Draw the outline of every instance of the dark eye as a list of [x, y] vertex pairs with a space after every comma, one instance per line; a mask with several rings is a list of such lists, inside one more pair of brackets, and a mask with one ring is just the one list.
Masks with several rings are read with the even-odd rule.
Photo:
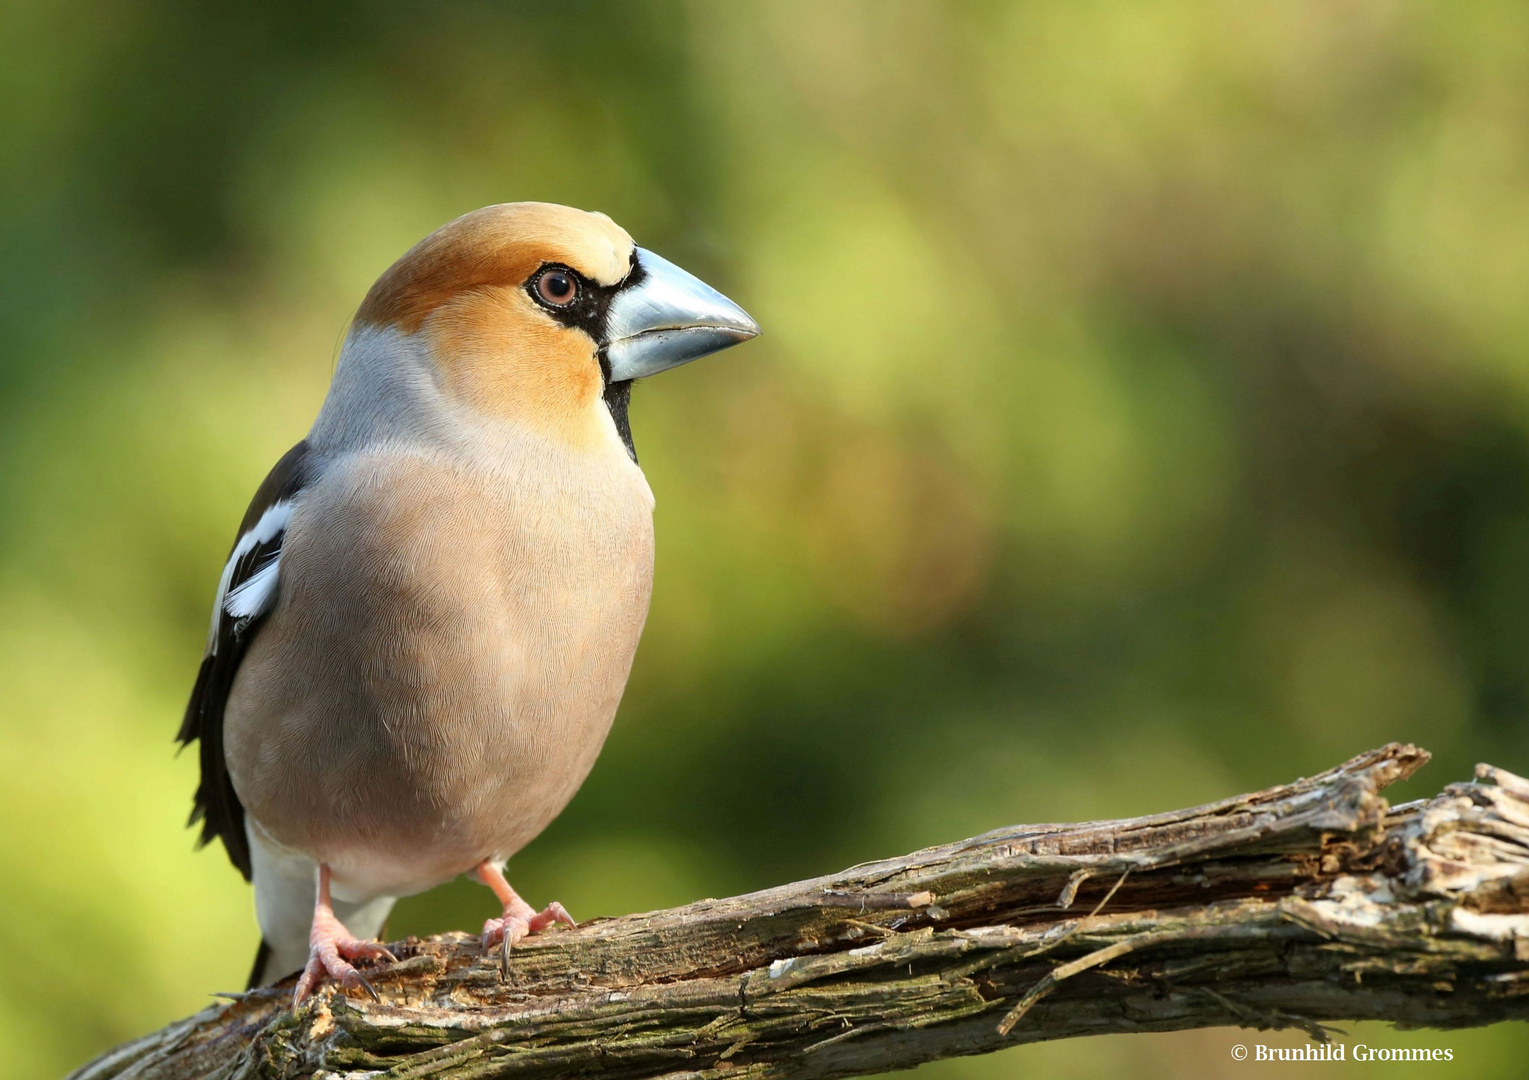
[[552, 268], [540, 273], [535, 282], [535, 290], [541, 300], [552, 306], [566, 306], [576, 298], [578, 292], [576, 279], [569, 271]]

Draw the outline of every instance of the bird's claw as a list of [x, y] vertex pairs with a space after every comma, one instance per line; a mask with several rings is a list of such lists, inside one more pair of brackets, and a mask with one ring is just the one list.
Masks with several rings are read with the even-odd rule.
[[528, 936], [538, 933], [554, 923], [561, 923], [571, 927], [576, 926], [576, 922], [561, 904], [554, 901], [540, 912], [533, 912], [527, 904], [523, 911], [507, 912], [501, 917], [486, 920], [481, 939], [483, 951], [487, 952], [496, 944], [501, 944], [501, 967], [507, 967], [510, 950]]
[[376, 942], [358, 939], [345, 934], [332, 934], [315, 941], [310, 950], [310, 956], [294, 991], [293, 1004], [294, 1009], [316, 989], [325, 976], [350, 989], [363, 990], [375, 1001], [381, 1000], [374, 987], [356, 969], [349, 960], [386, 960], [395, 964], [398, 960], [387, 948]]
[[512, 915], [508, 915], [498, 918], [492, 918], [485, 921], [481, 938], [482, 948], [486, 952], [496, 944], [502, 942], [507, 949], [522, 940], [530, 933], [529, 923], [527, 919]]

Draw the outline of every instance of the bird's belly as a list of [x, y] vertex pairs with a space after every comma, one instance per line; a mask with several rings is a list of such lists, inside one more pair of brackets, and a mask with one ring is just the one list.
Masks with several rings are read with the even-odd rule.
[[652, 561], [650, 505], [637, 499], [594, 509], [543, 505], [527, 527], [525, 505], [506, 508], [502, 527], [455, 528], [449, 486], [419, 491], [408, 521], [376, 520], [400, 503], [395, 490], [375, 514], [351, 512], [326, 516], [299, 532], [296, 519], [282, 558], [282, 592], [276, 608], [251, 645], [230, 698], [224, 725], [230, 771], [248, 814], [278, 843], [331, 866], [342, 893], [407, 895], [460, 874], [485, 858], [506, 859], [536, 836], [575, 794], [599, 753], [618, 705], [647, 610]]
[[357, 690], [373, 702], [365, 746], [351, 748], [352, 755], [366, 758], [346, 782], [332, 776], [319, 793], [331, 809], [316, 820], [331, 827], [306, 828], [313, 851], [332, 866], [339, 881], [365, 880], [369, 891], [404, 895], [466, 871], [484, 858], [506, 859], [539, 834], [577, 792], [600, 752], [614, 717], [636, 642], [633, 634], [628, 648], [619, 647], [619, 632], [587, 636], [566, 634], [544, 637], [536, 659], [517, 646], [510, 661], [483, 648], [464, 648], [452, 666], [456, 677], [410, 709], [394, 707], [396, 690], [375, 693], [376, 684], [417, 683], [435, 677], [440, 665], [401, 664], [384, 674], [372, 672], [373, 690]]

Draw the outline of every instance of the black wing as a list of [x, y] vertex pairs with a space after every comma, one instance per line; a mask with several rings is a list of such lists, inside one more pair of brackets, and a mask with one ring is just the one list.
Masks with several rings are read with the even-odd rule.
[[178, 736], [182, 746], [200, 739], [200, 780], [188, 826], [201, 822], [200, 845], [220, 836], [232, 862], [248, 881], [251, 876], [250, 855], [244, 827], [244, 812], [228, 773], [223, 744], [224, 711], [232, 684], [251, 640], [275, 601], [282, 543], [294, 498], [307, 482], [310, 462], [306, 440], [286, 453], [260, 486], [244, 518], [218, 588], [207, 647]]

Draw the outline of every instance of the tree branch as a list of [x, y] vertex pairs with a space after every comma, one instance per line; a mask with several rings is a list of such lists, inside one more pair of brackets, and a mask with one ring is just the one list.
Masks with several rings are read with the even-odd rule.
[[1409, 1026], [1461, 1027], [1529, 1017], [1529, 782], [1489, 766], [1431, 799], [1390, 808], [1378, 791], [1426, 763], [1427, 752], [1393, 743], [1312, 779], [1179, 812], [1112, 822], [1017, 827], [759, 893], [549, 932], [516, 947], [504, 968], [464, 933], [394, 944], [400, 963], [368, 970], [381, 1002], [324, 991], [294, 1014], [287, 1009], [291, 984], [240, 996], [117, 1049], [73, 1074], [79, 1080], [333, 1075], [425, 1078], [552, 1077], [814, 1078], [863, 1074], [1044, 1039], [1225, 1025], [1304, 1029], [1320, 1040], [1333, 1020], [1382, 1019]]

